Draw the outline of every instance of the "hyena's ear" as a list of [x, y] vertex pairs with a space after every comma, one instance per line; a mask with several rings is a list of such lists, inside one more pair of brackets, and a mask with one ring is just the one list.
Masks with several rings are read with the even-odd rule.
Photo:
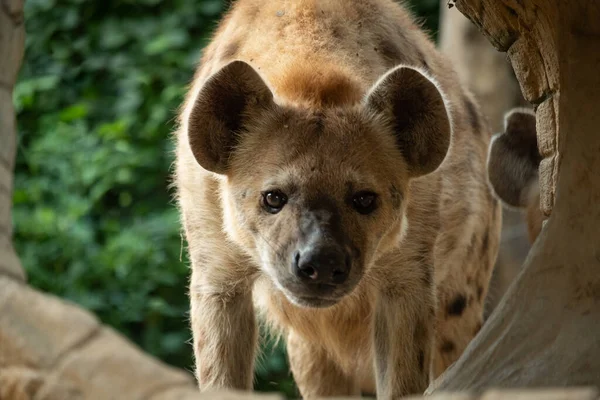
[[488, 157], [488, 175], [491, 186], [499, 199], [510, 206], [522, 208], [529, 206], [529, 194], [533, 186], [538, 184], [539, 174], [538, 170], [541, 159], [537, 143], [535, 114], [530, 110], [522, 108], [516, 108], [507, 113], [504, 120], [504, 132], [494, 136], [491, 142]]
[[233, 61], [215, 73], [204, 83], [197, 96], [190, 112], [188, 122], [188, 137], [191, 149], [198, 163], [206, 170], [221, 174], [226, 174], [228, 169], [228, 161], [232, 151], [237, 144], [241, 135], [251, 121], [260, 111], [274, 106], [273, 94], [261, 77], [250, 65], [242, 61]]
[[379, 79], [371, 89], [365, 100], [366, 107], [390, 118], [394, 131], [395, 139], [408, 166], [410, 176], [415, 177], [427, 174], [435, 171], [445, 158], [449, 147], [451, 136], [451, 122], [442, 95], [433, 82], [413, 68], [400, 66], [392, 69]]

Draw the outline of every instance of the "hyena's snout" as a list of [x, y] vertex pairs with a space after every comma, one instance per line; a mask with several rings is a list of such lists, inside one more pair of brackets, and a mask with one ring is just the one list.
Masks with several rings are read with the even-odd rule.
[[331, 206], [332, 211], [321, 208], [303, 213], [298, 224], [298, 232], [284, 263], [287, 265], [286, 272], [279, 276], [280, 286], [291, 301], [298, 305], [310, 307], [326, 307], [335, 304], [353, 290], [361, 276], [360, 257], [357, 249], [344, 231], [340, 218]]
[[330, 245], [309, 245], [295, 251], [292, 262], [292, 273], [307, 286], [318, 285], [313, 290], [319, 288], [320, 285], [330, 286], [333, 290], [335, 286], [343, 284], [347, 281], [351, 267], [351, 258], [349, 253], [342, 246], [329, 244]]
[[308, 307], [327, 307], [335, 304], [352, 289], [352, 258], [350, 253], [343, 245], [329, 242], [323, 242], [316, 244], [307, 244], [298, 246], [291, 255], [291, 264], [289, 269], [290, 277], [284, 285], [289, 299], [297, 305]]

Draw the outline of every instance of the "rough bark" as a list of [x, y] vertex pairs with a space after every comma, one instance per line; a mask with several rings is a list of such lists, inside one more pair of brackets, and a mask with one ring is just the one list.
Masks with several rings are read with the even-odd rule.
[[519, 275], [487, 322], [460, 359], [428, 389], [427, 394], [442, 390], [469, 390], [479, 392], [491, 387], [538, 387], [584, 385], [600, 385], [600, 195], [600, 131], [600, 92], [600, 3], [594, 0], [553, 1], [535, 0], [524, 2], [513, 0], [461, 0], [456, 2], [457, 8], [473, 21], [499, 50], [507, 51], [526, 99], [538, 107], [537, 128], [541, 150], [545, 158], [540, 168], [543, 209], [550, 217], [533, 247]]
[[18, 259], [15, 254], [11, 240], [12, 234], [11, 205], [12, 187], [16, 145], [15, 136], [15, 120], [12, 102], [12, 89], [16, 81], [17, 74], [20, 67], [23, 54], [24, 42], [24, 31], [22, 5], [20, 1], [12, 0], [2, 0], [0, 11], [0, 50], [2, 57], [0, 64], [0, 276], [7, 275], [24, 282], [25, 275]]
[[478, 99], [483, 112], [489, 121], [491, 127], [494, 132], [500, 132], [503, 127], [502, 123], [504, 114], [510, 109], [517, 106], [526, 105], [507, 55], [495, 49], [477, 27], [455, 8], [448, 8], [448, 0], [440, 0], [440, 33], [439, 48], [451, 62], [462, 81], [472, 89]]
[[[503, 119], [506, 112], [515, 107], [528, 105], [521, 93], [519, 85], [506, 54], [495, 49], [485, 36], [457, 8], [448, 8], [448, 0], [440, 0], [440, 49], [450, 61], [461, 79], [475, 94], [493, 132], [500, 132], [503, 128]], [[499, 253], [487, 297], [484, 317], [487, 318], [494, 309], [516, 276], [530, 248], [523, 212], [503, 208], [503, 223]]]

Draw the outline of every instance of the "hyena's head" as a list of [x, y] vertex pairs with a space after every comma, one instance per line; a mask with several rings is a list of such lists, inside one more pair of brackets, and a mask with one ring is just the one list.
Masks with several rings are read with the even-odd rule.
[[441, 164], [448, 150], [451, 136], [451, 124], [444, 100], [433, 82], [414, 69], [401, 67], [391, 70], [378, 81], [359, 104], [338, 108], [307, 109], [278, 103], [268, 85], [252, 67], [241, 61], [234, 61], [210, 77], [188, 108], [187, 129], [191, 151], [201, 167], [222, 177], [226, 189], [222, 194], [225, 228], [231, 239], [245, 248], [280, 290], [295, 304], [310, 307], [326, 307], [334, 304], [353, 289], [372, 265], [375, 258], [401, 236], [409, 179], [431, 173]]
[[522, 108], [515, 108], [506, 114], [504, 121], [504, 131], [494, 136], [491, 142], [488, 157], [488, 175], [490, 183], [496, 195], [505, 205], [526, 210], [527, 216], [527, 224], [530, 242], [535, 241], [541, 229], [544, 217], [540, 209], [539, 166], [542, 158], [538, 149], [535, 114], [530, 110]]

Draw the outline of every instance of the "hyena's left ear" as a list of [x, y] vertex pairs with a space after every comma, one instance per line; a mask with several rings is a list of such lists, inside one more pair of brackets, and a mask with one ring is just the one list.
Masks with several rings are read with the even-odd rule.
[[379, 79], [371, 89], [365, 100], [366, 107], [389, 118], [393, 128], [396, 142], [408, 166], [410, 176], [415, 178], [435, 171], [445, 158], [450, 144], [451, 134], [451, 124], [442, 95], [433, 82], [415, 69], [408, 67], [399, 66], [392, 69]]
[[233, 61], [225, 66], [215, 73], [204, 83], [192, 105], [187, 122], [188, 138], [192, 152], [198, 163], [206, 170], [225, 175], [228, 171], [228, 161], [233, 150], [239, 142], [247, 127], [261, 112], [275, 106], [273, 94], [259, 74], [248, 64], [242, 61]]

